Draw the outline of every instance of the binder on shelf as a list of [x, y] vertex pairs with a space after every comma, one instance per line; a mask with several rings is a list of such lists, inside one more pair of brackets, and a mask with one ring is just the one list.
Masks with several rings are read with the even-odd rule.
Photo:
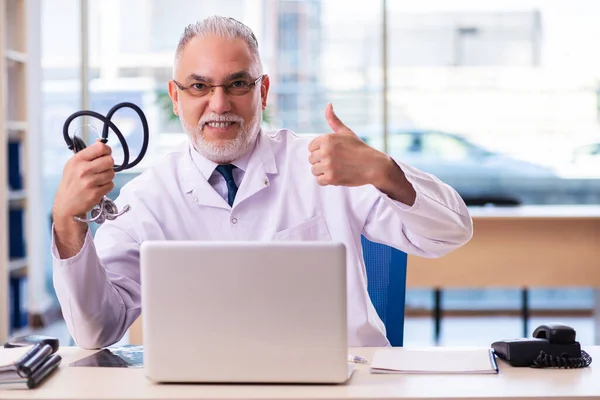
[[14, 190], [23, 190], [23, 183], [21, 167], [21, 142], [17, 141], [8, 141], [8, 152], [7, 156], [8, 162], [8, 181], [9, 189]]
[[9, 331], [11, 332], [26, 327], [28, 322], [28, 316], [25, 305], [23, 303], [25, 296], [27, 282], [26, 278], [20, 277], [11, 277], [9, 280], [9, 302], [10, 324]]
[[24, 211], [22, 208], [8, 209], [9, 219], [8, 231], [9, 241], [9, 259], [14, 259], [26, 257], [26, 247], [24, 233]]

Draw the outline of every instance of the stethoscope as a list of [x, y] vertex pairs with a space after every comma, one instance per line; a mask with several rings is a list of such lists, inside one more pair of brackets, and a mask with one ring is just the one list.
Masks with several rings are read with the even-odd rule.
[[[109, 128], [117, 135], [118, 139], [122, 146], [124, 155], [122, 165], [113, 165], [113, 170], [117, 172], [132, 168], [138, 164], [144, 156], [147, 150], [149, 138], [149, 132], [147, 120], [142, 110], [135, 104], [128, 102], [124, 102], [116, 105], [110, 109], [106, 116], [93, 111], [86, 110], [78, 111], [67, 118], [63, 127], [63, 133], [64, 139], [69, 149], [76, 153], [86, 148], [85, 142], [78, 135], [69, 136], [69, 127], [72, 121], [77, 118], [83, 116], [87, 116], [95, 118], [103, 122], [103, 127], [101, 135], [101, 142], [107, 143]], [[125, 138], [118, 128], [111, 120], [112, 116], [120, 109], [125, 107], [134, 110], [138, 115], [142, 123], [143, 131], [143, 142], [142, 147], [138, 156], [133, 162], [129, 163], [129, 149], [127, 144]], [[92, 218], [86, 219], [74, 216], [75, 220], [81, 222], [94, 222], [101, 224], [108, 220], [113, 220], [122, 215], [130, 210], [130, 206], [126, 205], [120, 212], [114, 202], [105, 195], [100, 201], [90, 212]]]

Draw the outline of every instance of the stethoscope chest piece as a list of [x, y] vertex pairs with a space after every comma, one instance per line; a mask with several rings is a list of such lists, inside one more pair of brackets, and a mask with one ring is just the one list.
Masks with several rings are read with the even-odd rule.
[[79, 222], [94, 222], [98, 224], [102, 224], [107, 220], [113, 220], [122, 215], [130, 210], [130, 206], [126, 205], [120, 212], [116, 205], [112, 200], [105, 196], [104, 196], [99, 203], [90, 212], [92, 218], [85, 219], [75, 216], [74, 219]]

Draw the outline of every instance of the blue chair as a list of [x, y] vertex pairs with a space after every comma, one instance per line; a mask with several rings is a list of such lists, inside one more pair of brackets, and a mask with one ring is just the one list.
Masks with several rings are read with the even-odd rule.
[[361, 240], [368, 281], [368, 292], [376, 310], [386, 327], [387, 337], [392, 346], [403, 346], [403, 337], [406, 293], [407, 254], [403, 252], [382, 244], [371, 242], [362, 235]]

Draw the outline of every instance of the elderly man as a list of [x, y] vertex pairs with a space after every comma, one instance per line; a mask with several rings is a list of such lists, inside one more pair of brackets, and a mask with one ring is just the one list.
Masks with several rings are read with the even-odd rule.
[[96, 348], [117, 343], [141, 312], [140, 295], [139, 246], [144, 240], [310, 240], [343, 242], [348, 250], [348, 337], [350, 346], [388, 346], [384, 327], [369, 298], [360, 235], [422, 257], [439, 257], [466, 243], [472, 237], [472, 222], [465, 203], [453, 189], [431, 176], [368, 146], [337, 117], [330, 104], [324, 115], [332, 131], [314, 138], [298, 136], [286, 128], [271, 133], [261, 131], [261, 114], [267, 105], [270, 81], [263, 73], [256, 38], [248, 27], [230, 18], [210, 17], [185, 29], [176, 51], [173, 76], [168, 87], [173, 107], [189, 137], [189, 142], [125, 185], [116, 201], [119, 207], [130, 203], [131, 211], [101, 226], [93, 239], [86, 224], [74, 220], [73, 215], [84, 215], [113, 188], [113, 160], [109, 146], [98, 142], [73, 156], [66, 165], [53, 206], [53, 229], [54, 283], [68, 328], [78, 345], [87, 348]]

